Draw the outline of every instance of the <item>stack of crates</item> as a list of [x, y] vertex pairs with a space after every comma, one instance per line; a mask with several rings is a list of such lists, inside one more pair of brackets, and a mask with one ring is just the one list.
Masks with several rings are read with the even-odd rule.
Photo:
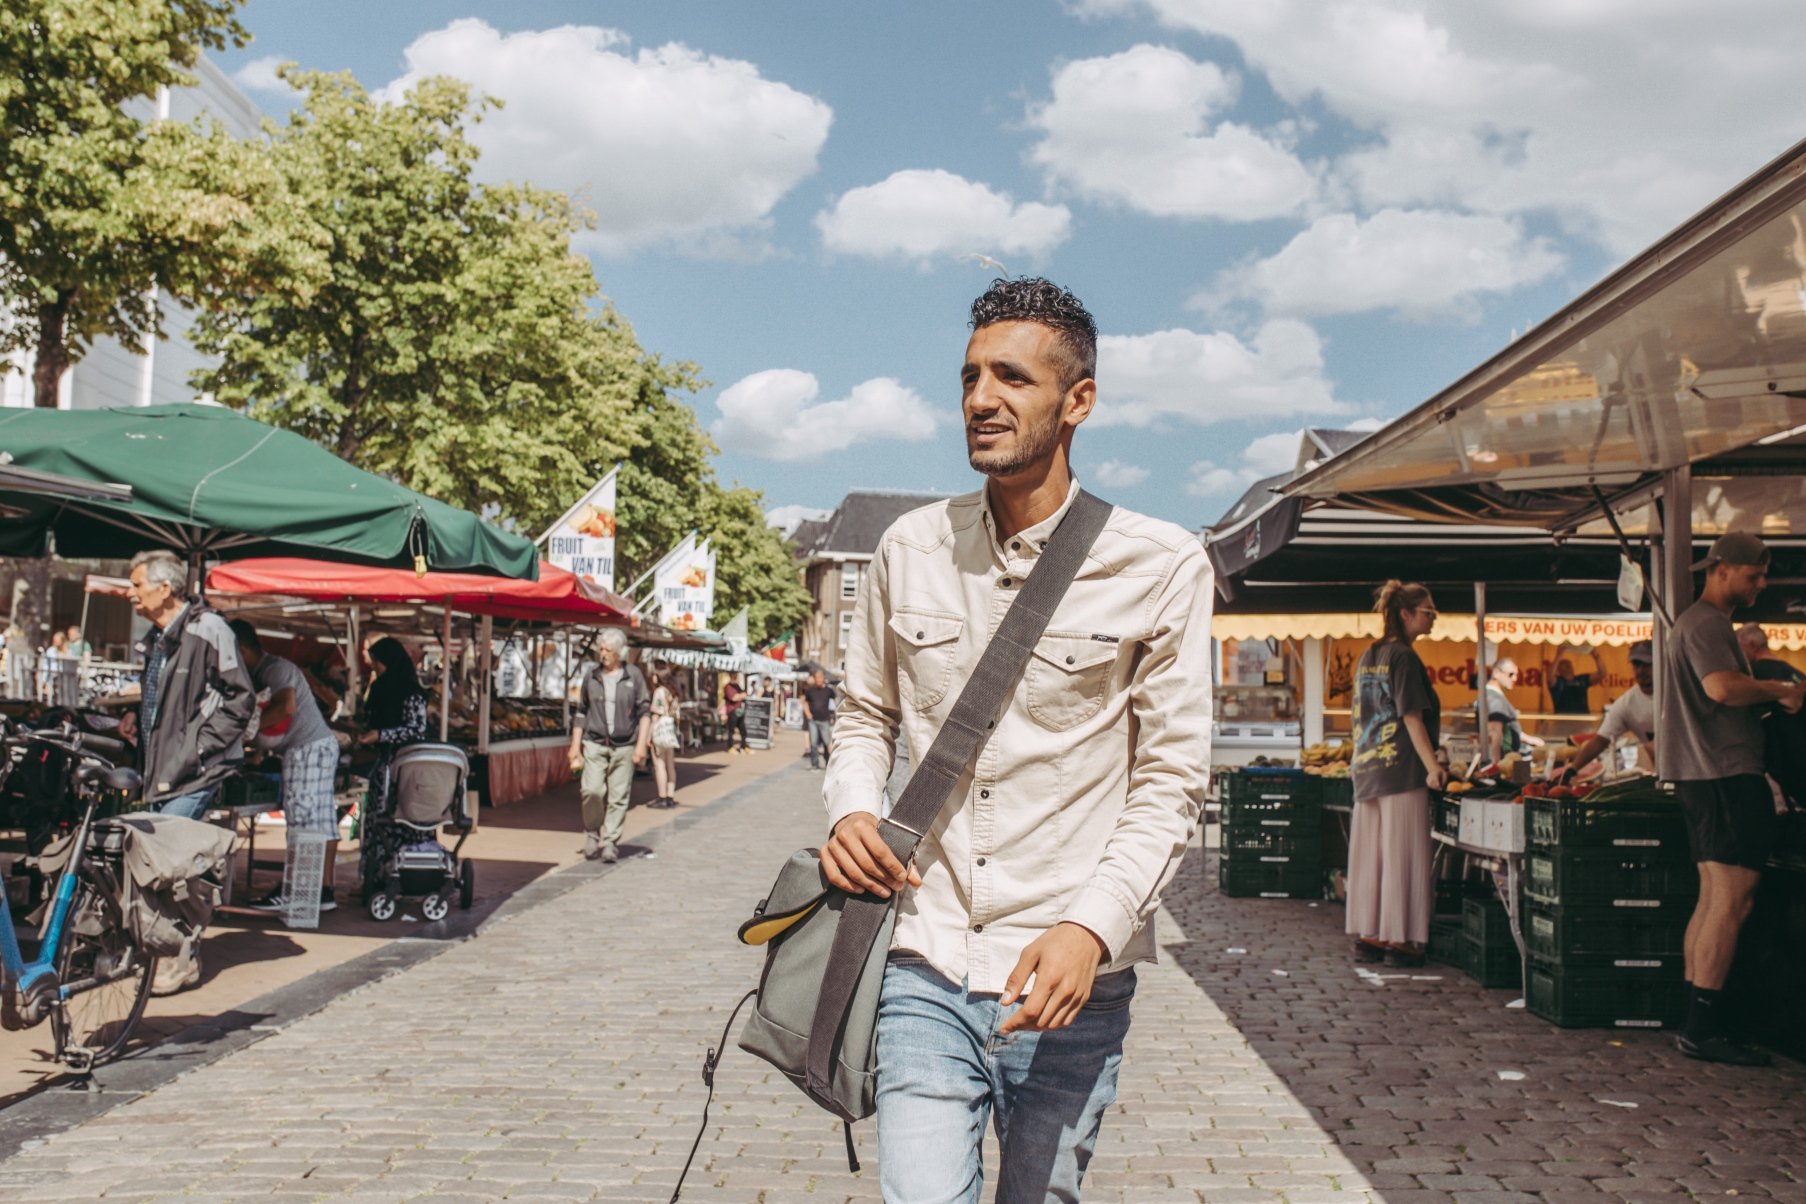
[[1697, 898], [1697, 874], [1688, 850], [1684, 820], [1675, 801], [1653, 789], [1615, 793], [1608, 799], [1527, 799], [1523, 932], [1530, 961], [1526, 983], [1527, 1010], [1564, 1027], [1662, 1027], [1679, 1023], [1687, 1006], [1682, 953], [1685, 928]]
[[1298, 769], [1247, 767], [1227, 774], [1224, 791], [1219, 858], [1219, 888], [1227, 896], [1271, 898], [1323, 898], [1321, 780]]
[[1494, 891], [1483, 894], [1471, 894], [1463, 900], [1460, 966], [1484, 988], [1518, 987], [1522, 981], [1523, 967], [1516, 942], [1512, 935], [1506, 907]]

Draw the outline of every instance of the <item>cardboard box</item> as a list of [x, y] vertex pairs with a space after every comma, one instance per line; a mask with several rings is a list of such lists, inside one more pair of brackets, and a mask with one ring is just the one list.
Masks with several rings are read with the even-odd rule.
[[1486, 802], [1486, 814], [1483, 847], [1494, 852], [1523, 852], [1525, 845], [1524, 806], [1515, 802]]
[[1461, 811], [1459, 835], [1458, 839], [1461, 844], [1474, 848], [1485, 848], [1488, 803], [1484, 800], [1472, 799], [1462, 799], [1460, 805]]

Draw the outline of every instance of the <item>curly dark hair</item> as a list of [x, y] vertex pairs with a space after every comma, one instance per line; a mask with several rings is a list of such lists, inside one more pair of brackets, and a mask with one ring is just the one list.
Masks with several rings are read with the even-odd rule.
[[1069, 360], [1061, 385], [1064, 390], [1080, 381], [1095, 376], [1097, 328], [1092, 316], [1072, 293], [1045, 278], [1031, 277], [1015, 279], [996, 278], [987, 291], [972, 303], [970, 325], [974, 331], [996, 323], [1011, 321], [1035, 322], [1054, 330]]

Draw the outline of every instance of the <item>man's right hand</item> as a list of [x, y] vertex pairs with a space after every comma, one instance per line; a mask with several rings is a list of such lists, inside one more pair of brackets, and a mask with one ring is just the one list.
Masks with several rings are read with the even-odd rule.
[[921, 877], [912, 864], [907, 870], [891, 852], [879, 834], [877, 816], [867, 812], [856, 812], [842, 819], [836, 826], [821, 855], [824, 872], [831, 885], [852, 894], [871, 893], [883, 899], [906, 886], [921, 886]]

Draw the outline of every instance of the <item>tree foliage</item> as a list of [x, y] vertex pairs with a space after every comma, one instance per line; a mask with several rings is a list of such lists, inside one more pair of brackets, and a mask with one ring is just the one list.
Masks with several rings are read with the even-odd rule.
[[248, 37], [234, 15], [242, 0], [8, 0], [0, 9], [0, 351], [35, 351], [34, 392], [37, 405], [55, 407], [62, 374], [103, 334], [133, 347], [162, 332], [154, 288], [159, 285], [179, 301], [202, 305], [216, 289], [247, 286], [282, 275], [305, 280], [314, 249], [289, 222], [274, 220], [286, 205], [261, 151], [214, 128], [154, 119], [158, 89], [185, 85], [201, 50], [242, 44]]
[[468, 509], [493, 510], [535, 534], [617, 462], [621, 463], [617, 584], [624, 587], [693, 527], [718, 536], [720, 606], [751, 605], [754, 634], [775, 635], [798, 623], [809, 606], [782, 538], [765, 524], [756, 492], [719, 487], [710, 462], [716, 448], [680, 396], [698, 386], [692, 365], [665, 363], [641, 348], [630, 326], [600, 295], [593, 268], [571, 245], [590, 220], [563, 195], [516, 184], [484, 186], [472, 174], [479, 153], [466, 132], [494, 102], [475, 99], [458, 80], [427, 78], [395, 100], [374, 98], [350, 76], [290, 70], [283, 74], [298, 91], [298, 104], [285, 125], [268, 127], [270, 159], [308, 226], [330, 249], [321, 275], [290, 288], [265, 288], [217, 298], [195, 327], [196, 346], [221, 357], [195, 384], [255, 417], [306, 434], [356, 464]]

